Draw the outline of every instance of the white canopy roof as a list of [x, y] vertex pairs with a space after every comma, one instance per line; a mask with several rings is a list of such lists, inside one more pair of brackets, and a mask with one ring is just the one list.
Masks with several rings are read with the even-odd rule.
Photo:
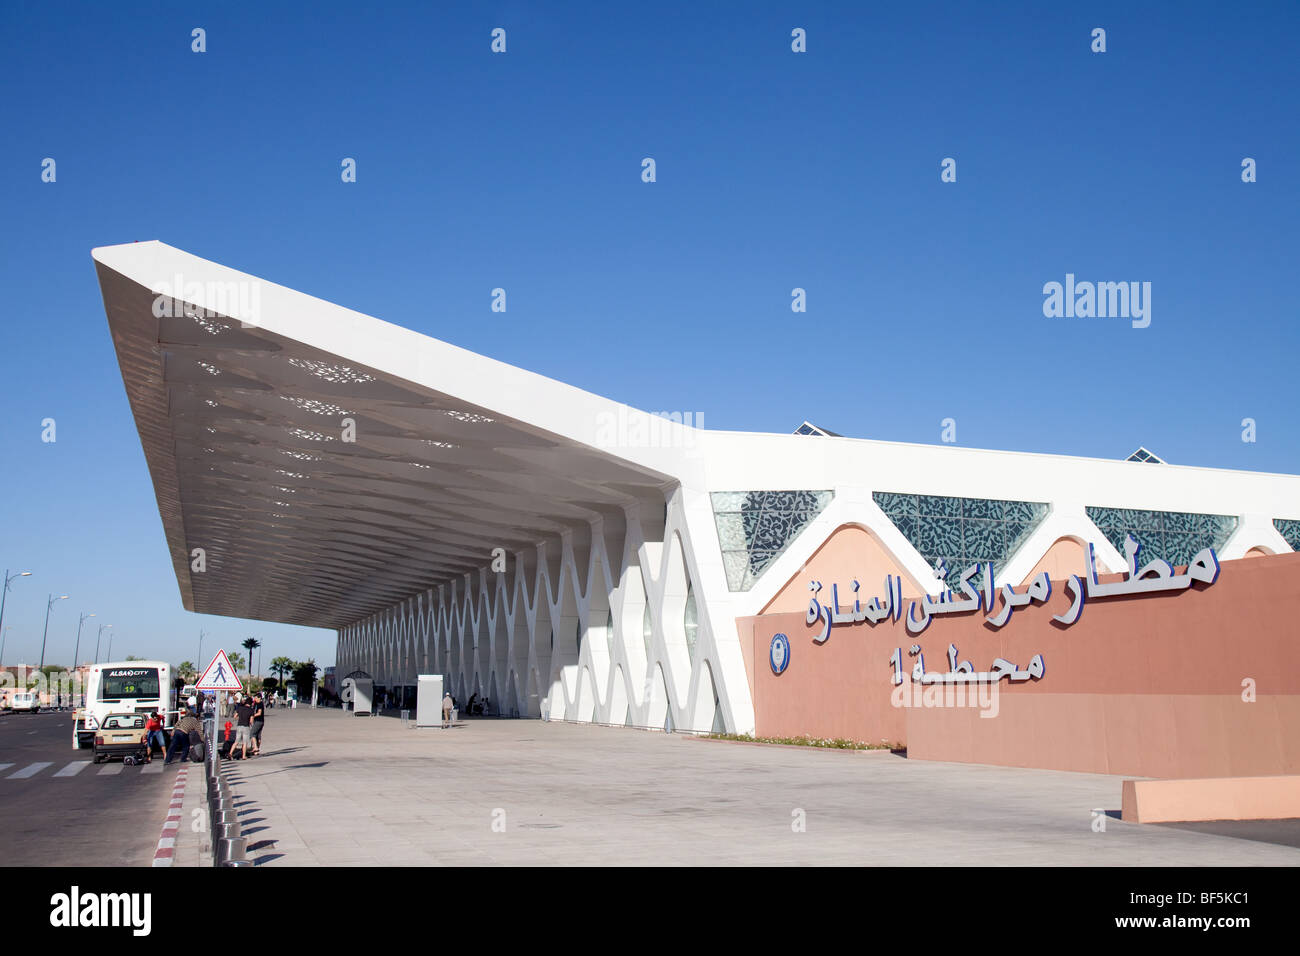
[[[210, 262], [155, 241], [93, 250], [112, 337], [154, 485], [185, 608], [201, 612], [337, 629], [405, 598], [490, 563], [496, 547], [512, 554], [600, 515], [618, 520], [627, 505], [663, 507], [663, 490], [673, 483], [673, 453], [664, 449], [612, 446], [598, 437], [611, 423], [640, 413], [598, 396]], [[207, 569], [191, 570], [192, 553], [202, 547]], [[355, 424], [355, 441], [345, 441], [346, 419]]]

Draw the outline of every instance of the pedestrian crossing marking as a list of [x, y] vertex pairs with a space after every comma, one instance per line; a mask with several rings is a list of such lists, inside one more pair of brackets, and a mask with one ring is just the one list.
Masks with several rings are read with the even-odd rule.
[[31, 777], [53, 764], [50, 762], [37, 762], [29, 765], [21, 770], [9, 775], [8, 779], [23, 779]]
[[[42, 774], [48, 769], [58, 767], [48, 776], [60, 778], [69, 778], [81, 775], [96, 762], [82, 759], [73, 761], [62, 765], [49, 761], [35, 762], [25, 765], [10, 762], [0, 763], [0, 777], [7, 779], [30, 779]], [[153, 775], [163, 775], [166, 764], [162, 758], [156, 758], [150, 763], [140, 766], [139, 773]], [[126, 766], [123, 762], [115, 761], [96, 768], [99, 776], [111, 776], [121, 774]], [[11, 772], [6, 772], [16, 767], [22, 768]]]

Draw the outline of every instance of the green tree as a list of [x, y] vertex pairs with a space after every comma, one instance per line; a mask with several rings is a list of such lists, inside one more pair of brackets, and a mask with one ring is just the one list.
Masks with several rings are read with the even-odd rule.
[[312, 658], [306, 661], [298, 663], [293, 672], [293, 681], [297, 685], [299, 698], [305, 700], [310, 700], [312, 696], [312, 691], [315, 684], [316, 676], [319, 669]]
[[245, 648], [249, 653], [248, 661], [249, 665], [249, 670], [250, 676], [254, 650], [260, 647], [260, 642], [256, 639], [251, 637], [243, 642], [241, 646]]
[[296, 669], [297, 663], [287, 656], [277, 656], [272, 661], [270, 665], [270, 671], [278, 676], [283, 684], [286, 675], [291, 673]]
[[228, 655], [231, 665], [237, 672], [242, 669], [244, 669], [245, 664], [245, 660], [243, 656], [237, 652], [233, 652]]
[[187, 660], [178, 665], [175, 670], [182, 683], [192, 683], [197, 676], [197, 668], [193, 663]]
[[144, 660], [144, 658], [139, 656], [133, 655], [128, 655], [123, 659], [126, 661], [137, 661]]

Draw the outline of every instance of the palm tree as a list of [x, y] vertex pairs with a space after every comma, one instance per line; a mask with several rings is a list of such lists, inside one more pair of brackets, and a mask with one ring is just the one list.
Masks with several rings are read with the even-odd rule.
[[245, 667], [245, 660], [243, 656], [237, 652], [233, 652], [228, 655], [231, 665], [237, 672]]
[[177, 675], [182, 678], [182, 683], [191, 683], [197, 674], [197, 670], [194, 664], [187, 660], [178, 665], [176, 669]]
[[298, 664], [290, 658], [285, 656], [278, 656], [271, 661], [270, 670], [279, 677], [281, 685], [285, 685], [285, 675], [292, 672]]
[[250, 677], [252, 676], [252, 669], [253, 651], [261, 645], [257, 639], [250, 637], [241, 644], [249, 653], [249, 668], [248, 672]]

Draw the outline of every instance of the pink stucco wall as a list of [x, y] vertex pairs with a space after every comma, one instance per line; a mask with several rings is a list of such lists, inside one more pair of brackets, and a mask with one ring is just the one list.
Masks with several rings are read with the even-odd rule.
[[[909, 635], [902, 621], [836, 626], [825, 645], [812, 641], [820, 626], [805, 623], [808, 578], [840, 583], [842, 605], [854, 576], [870, 597], [882, 588], [853, 561], [854, 548], [824, 548], [781, 594], [783, 610], [736, 622], [751, 642], [748, 658], [759, 735], [814, 735], [906, 743], [909, 757], [1157, 777], [1206, 777], [1300, 773], [1300, 553], [1224, 562], [1216, 584], [1177, 592], [1091, 601], [1076, 624], [1064, 629], [1050, 621], [1070, 603], [1059, 581], [1049, 603], [1017, 611], [1005, 628], [992, 630], [979, 613], [936, 618], [920, 636]], [[995, 717], [981, 717], [979, 707], [900, 707], [892, 700], [890, 654], [899, 646], [908, 672], [914, 660], [907, 652], [913, 643], [921, 645], [929, 670], [947, 670], [946, 651], [950, 642], [981, 671], [998, 656], [1025, 667], [1033, 654], [1043, 654], [1046, 672], [1041, 680], [998, 686]], [[777, 678], [768, 665], [769, 643], [776, 632], [787, 633], [792, 646], [789, 668]], [[793, 609], [795, 591], [802, 588], [799, 610]]]

